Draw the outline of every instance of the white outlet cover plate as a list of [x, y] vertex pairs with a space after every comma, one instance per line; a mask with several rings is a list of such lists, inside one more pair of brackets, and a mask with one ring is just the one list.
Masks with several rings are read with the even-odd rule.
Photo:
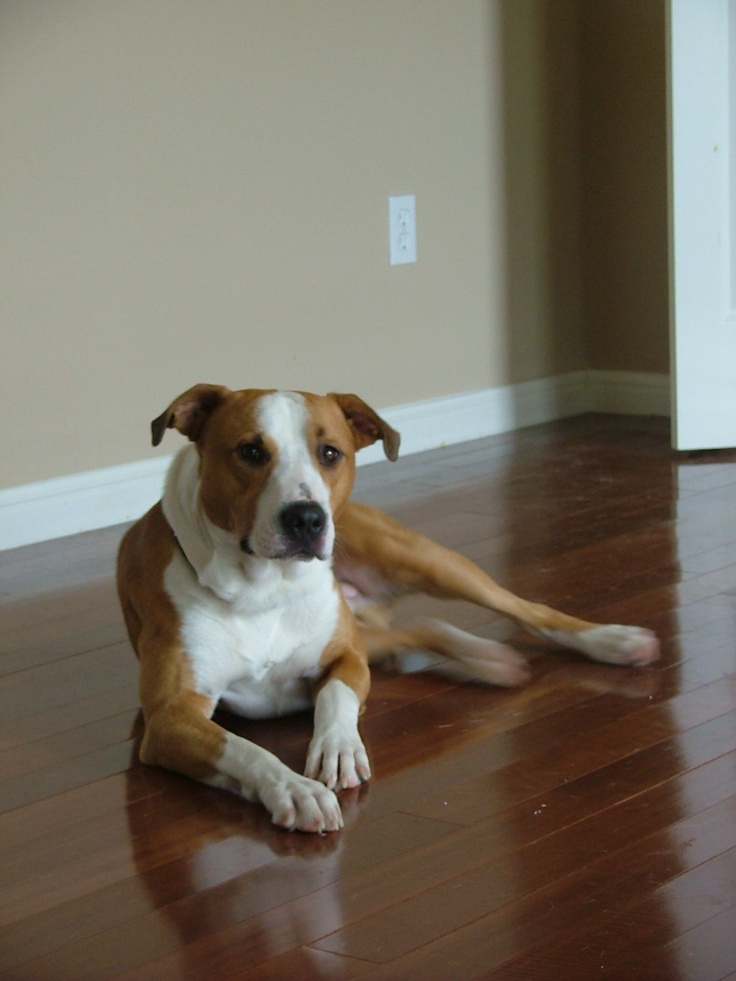
[[415, 195], [389, 196], [389, 226], [390, 266], [417, 262], [416, 229], [416, 212]]

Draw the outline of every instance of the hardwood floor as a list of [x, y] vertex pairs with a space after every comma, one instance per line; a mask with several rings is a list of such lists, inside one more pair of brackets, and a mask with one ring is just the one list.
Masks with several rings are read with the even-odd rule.
[[[33, 981], [128, 979], [346, 978], [639, 979], [661, 981], [724, 981], [736, 974], [736, 453], [675, 456], [663, 421], [589, 416], [360, 470], [357, 495], [473, 558], [511, 589], [589, 619], [640, 624], [656, 630], [664, 646], [661, 662], [643, 671], [596, 665], [522, 635], [508, 622], [466, 605], [407, 600], [487, 637], [510, 638], [533, 661], [532, 681], [514, 692], [457, 683], [424, 670], [408, 674], [377, 671], [362, 729], [376, 775], [368, 786], [341, 795], [347, 826], [342, 833], [319, 837], [275, 831], [260, 807], [137, 762], [136, 662], [124, 634], [111, 576], [119, 528], [4, 553], [0, 560], [0, 978]], [[227, 725], [259, 742], [301, 769], [311, 728], [308, 714], [278, 721], [250, 723], [223, 716]]]

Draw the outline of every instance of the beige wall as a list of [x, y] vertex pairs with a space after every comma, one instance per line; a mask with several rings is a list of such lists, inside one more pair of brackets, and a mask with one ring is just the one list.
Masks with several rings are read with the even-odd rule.
[[[120, 3], [5, 1], [0, 7], [0, 307], [2, 319], [0, 362], [0, 488], [143, 458], [149, 454], [147, 424], [177, 392], [200, 379], [228, 384], [354, 390], [381, 407], [596, 366], [666, 371], [660, 337], [642, 351], [639, 322], [613, 345], [585, 278], [591, 274], [582, 194], [599, 224], [610, 220], [585, 169], [609, 136], [601, 120], [590, 137], [579, 131], [596, 116], [590, 100], [604, 98], [605, 80], [591, 68], [591, 52], [617, 3], [527, 0], [136, 0]], [[387, 196], [416, 193], [419, 262], [390, 269], [387, 257]], [[637, 276], [625, 300], [635, 308], [650, 285]], [[659, 179], [660, 158], [647, 156], [644, 182]], [[649, 116], [658, 114], [660, 93], [645, 101]], [[631, 182], [628, 158], [615, 180]], [[660, 0], [640, 0], [648, 10], [660, 9]], [[643, 324], [653, 335], [667, 326]]]

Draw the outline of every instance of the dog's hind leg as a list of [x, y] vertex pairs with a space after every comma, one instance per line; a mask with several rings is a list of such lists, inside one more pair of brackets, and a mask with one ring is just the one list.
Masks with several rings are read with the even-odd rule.
[[424, 650], [440, 655], [448, 661], [435, 668], [443, 674], [464, 681], [470, 680], [508, 687], [523, 685], [530, 677], [528, 665], [523, 657], [506, 645], [475, 636], [441, 621], [427, 618], [402, 626], [381, 627], [360, 625], [360, 632], [371, 663], [379, 662], [394, 654], [409, 651]]
[[366, 566], [382, 578], [402, 589], [420, 591], [439, 598], [467, 600], [511, 617], [530, 632], [576, 650], [597, 661], [630, 665], [644, 665], [653, 661], [659, 656], [659, 645], [653, 632], [636, 626], [603, 625], [578, 619], [541, 604], [524, 600], [502, 587], [469, 559], [407, 528], [378, 510], [362, 503], [349, 502], [338, 521], [340, 548], [350, 561]]

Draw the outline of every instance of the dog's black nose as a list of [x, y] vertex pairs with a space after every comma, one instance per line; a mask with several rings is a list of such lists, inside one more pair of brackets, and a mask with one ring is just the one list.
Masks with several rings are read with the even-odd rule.
[[279, 515], [282, 528], [289, 540], [297, 544], [308, 546], [314, 544], [326, 528], [327, 518], [325, 511], [320, 505], [314, 502], [296, 502], [286, 506]]

